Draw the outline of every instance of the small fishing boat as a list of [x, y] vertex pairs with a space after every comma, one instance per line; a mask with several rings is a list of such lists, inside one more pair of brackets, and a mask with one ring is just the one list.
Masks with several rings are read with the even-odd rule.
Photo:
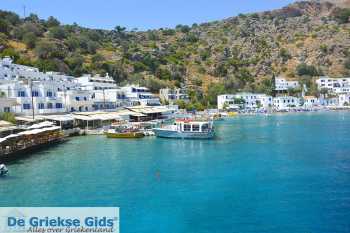
[[145, 136], [144, 133], [137, 129], [131, 128], [130, 128], [126, 125], [117, 125], [113, 126], [112, 124], [111, 128], [106, 131], [105, 134], [107, 137], [108, 138], [142, 138]]
[[212, 121], [190, 120], [184, 119], [186, 120], [178, 120], [172, 125], [168, 125], [164, 127], [160, 128], [155, 128], [154, 131], [157, 137], [166, 138], [189, 139], [209, 139], [213, 138], [215, 134], [213, 125]]
[[2, 176], [6, 176], [8, 174], [8, 170], [6, 166], [4, 165], [6, 164], [0, 164], [0, 178]]

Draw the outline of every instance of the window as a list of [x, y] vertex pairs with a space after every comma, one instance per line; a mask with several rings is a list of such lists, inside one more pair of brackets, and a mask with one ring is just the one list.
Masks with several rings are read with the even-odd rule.
[[199, 125], [192, 125], [192, 131], [194, 131], [198, 132], [200, 129]]
[[203, 123], [202, 128], [203, 133], [204, 131], [208, 131], [209, 127], [209, 125], [208, 124], [204, 124]]
[[4, 112], [10, 112], [10, 107], [4, 107]]
[[32, 91], [32, 96], [34, 97], [38, 97], [39, 96], [39, 92], [37, 91]]
[[189, 124], [184, 124], [184, 131], [191, 131], [191, 125]]
[[54, 94], [50, 91], [47, 91], [47, 97], [52, 97], [53, 95]]
[[18, 91], [18, 97], [25, 97], [25, 91]]
[[48, 103], [47, 106], [48, 109], [52, 109], [53, 108], [53, 104], [52, 103]]
[[44, 103], [38, 103], [38, 109], [44, 109]]
[[63, 104], [61, 103], [56, 103], [56, 108], [59, 109], [63, 108]]
[[23, 104], [23, 109], [27, 110], [30, 109], [31, 109], [31, 105], [29, 104]]
[[87, 97], [84, 97], [84, 101], [87, 101]]
[[76, 101], [79, 101], [81, 99], [77, 96], [75, 97]]

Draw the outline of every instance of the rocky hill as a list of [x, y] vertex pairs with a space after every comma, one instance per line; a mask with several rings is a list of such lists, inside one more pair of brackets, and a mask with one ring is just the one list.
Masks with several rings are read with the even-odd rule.
[[334, 3], [319, 1], [298, 2], [277, 10], [241, 15], [224, 20], [188, 26], [180, 25], [173, 29], [164, 28], [156, 30], [142, 31], [126, 31], [121, 25], [110, 31], [83, 28], [77, 25], [62, 25], [53, 17], [43, 21], [33, 14], [24, 19], [11, 12], [0, 11], [0, 56], [11, 55], [18, 63], [36, 66], [43, 70], [55, 70], [77, 76], [83, 73], [110, 73], [119, 83], [132, 82], [148, 86], [154, 91], [165, 86], [178, 86], [185, 84], [189, 88], [191, 97], [195, 104], [215, 104], [215, 95], [222, 92], [253, 91], [271, 93], [273, 76], [280, 75], [299, 79], [310, 87], [310, 94], [317, 94], [310, 79], [319, 75], [328, 75], [336, 77], [350, 75], [350, 9], [343, 8], [349, 0], [338, 0]]
[[350, 0], [319, 0], [319, 2], [328, 2], [333, 4], [339, 7], [344, 7], [342, 8], [350, 7]]

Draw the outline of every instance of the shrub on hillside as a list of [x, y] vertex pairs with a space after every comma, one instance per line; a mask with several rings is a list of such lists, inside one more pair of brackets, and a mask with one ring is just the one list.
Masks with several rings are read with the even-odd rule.
[[315, 66], [311, 65], [308, 65], [304, 63], [302, 63], [298, 65], [296, 69], [296, 73], [300, 76], [308, 75], [309, 76], [319, 76], [320, 74], [320, 73]]

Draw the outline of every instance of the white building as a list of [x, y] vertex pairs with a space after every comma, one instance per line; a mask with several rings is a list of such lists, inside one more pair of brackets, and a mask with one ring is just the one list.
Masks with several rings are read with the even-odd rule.
[[329, 90], [329, 91], [337, 94], [346, 93], [350, 93], [350, 78], [332, 78], [326, 76], [322, 77], [321, 77], [315, 81], [317, 85], [319, 90], [325, 89]]
[[3, 112], [12, 112], [14, 111], [14, 107], [17, 105], [18, 105], [16, 99], [14, 98], [0, 97], [0, 113]]
[[275, 77], [275, 90], [278, 91], [287, 91], [288, 89], [292, 89], [300, 87], [300, 85], [298, 81], [291, 80], [287, 80], [287, 79], [281, 77], [277, 77], [276, 79]]
[[273, 105], [273, 100], [272, 96], [265, 95], [265, 94], [243, 93], [236, 93], [238, 94], [230, 95], [219, 95], [217, 98], [218, 109], [223, 110], [224, 108], [233, 110], [241, 108], [249, 109], [253, 109], [262, 108], [267, 109]]
[[17, 105], [12, 107], [11, 111], [17, 114], [24, 115], [29, 115], [33, 114], [33, 108], [35, 114], [44, 114], [61, 113], [65, 111], [63, 103], [63, 99], [57, 96], [57, 92], [61, 87], [61, 85], [57, 85], [57, 82], [49, 81], [34, 81], [30, 82], [26, 81], [9, 81], [0, 85], [0, 90], [7, 96], [5, 97], [16, 99]]
[[165, 89], [160, 89], [159, 94], [159, 96], [162, 101], [166, 101], [172, 104], [179, 100], [184, 100], [182, 101], [188, 102], [189, 100], [189, 98], [185, 89], [179, 88], [172, 89], [170, 88], [163, 88]]
[[320, 105], [320, 102], [318, 98], [314, 96], [304, 96], [303, 99], [304, 101], [303, 106], [306, 108], [311, 108], [316, 107]]
[[300, 99], [296, 97], [288, 96], [278, 96], [280, 97], [275, 97], [273, 100], [273, 105], [276, 110], [279, 111], [289, 110], [290, 108], [299, 107], [300, 105]]
[[350, 106], [350, 94], [340, 94], [339, 97], [339, 106]]
[[334, 107], [339, 105], [339, 99], [338, 97], [324, 98], [322, 97], [319, 99], [320, 105], [325, 106], [330, 106]]
[[40, 72], [38, 68], [20, 65], [12, 63], [12, 58], [6, 57], [0, 60], [0, 83], [6, 83], [9, 81], [16, 81], [14, 82], [23, 81], [39, 81], [52, 82], [56, 82], [59, 90], [70, 89], [75, 89], [79, 88], [79, 84], [75, 82], [75, 78], [71, 76], [64, 75], [57, 72]]
[[235, 95], [231, 94], [226, 94], [224, 95], [218, 95], [217, 98], [217, 106], [219, 110], [233, 110], [238, 109], [240, 108], [239, 104], [236, 100], [236, 99]]
[[124, 86], [126, 87], [121, 87], [121, 90], [124, 92], [125, 96], [130, 103], [130, 104], [134, 106], [138, 105], [147, 106], [158, 106], [160, 105], [160, 101], [158, 97], [151, 93], [148, 88], [144, 87], [134, 86]]
[[92, 92], [87, 90], [66, 90], [68, 91], [63, 91], [57, 92], [57, 96], [61, 99], [62, 99], [65, 107], [65, 111], [68, 112], [84, 112], [91, 111], [93, 110], [93, 106], [94, 100]]
[[81, 89], [86, 90], [97, 90], [116, 89], [117, 87], [117, 85], [113, 78], [106, 74], [106, 76], [98, 76], [100, 75], [93, 76], [89, 75], [85, 75], [76, 79], [76, 82], [80, 84], [81, 85]]
[[100, 110], [111, 111], [121, 107], [126, 107], [131, 106], [131, 102], [129, 102], [126, 96], [124, 91], [120, 88], [115, 88], [117, 89], [113, 89], [99, 90], [93, 91], [94, 101], [94, 105], [93, 103], [94, 110]]

